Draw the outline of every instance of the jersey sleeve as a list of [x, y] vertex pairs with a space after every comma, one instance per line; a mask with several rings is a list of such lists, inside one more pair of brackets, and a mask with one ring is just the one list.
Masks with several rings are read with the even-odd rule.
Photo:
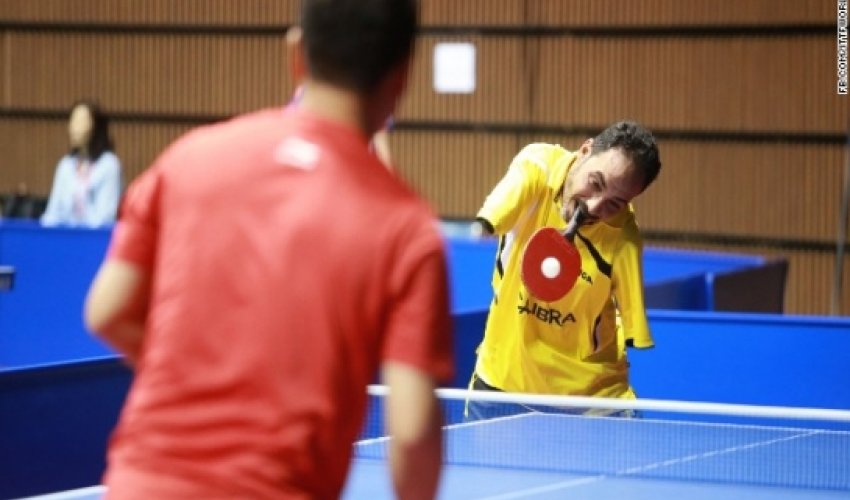
[[107, 258], [126, 261], [137, 265], [145, 269], [152, 270], [159, 223], [159, 210], [161, 194], [161, 170], [153, 165], [133, 182], [129, 188], [124, 199], [120, 217], [114, 228]]
[[642, 348], [652, 347], [654, 343], [649, 328], [645, 307], [643, 289], [642, 255], [643, 245], [637, 226], [632, 216], [626, 224], [623, 233], [623, 240], [617, 253], [612, 270], [613, 291], [626, 343], [635, 347]]
[[530, 144], [519, 152], [512, 161], [506, 173], [487, 197], [478, 213], [477, 217], [486, 221], [491, 225], [495, 234], [503, 234], [507, 232], [513, 227], [531, 199], [541, 190], [545, 188], [548, 175], [549, 166], [547, 162], [551, 146], [544, 144]]
[[398, 260], [389, 272], [389, 284], [392, 298], [387, 315], [382, 357], [382, 361], [395, 361], [409, 365], [431, 375], [440, 383], [448, 383], [454, 374], [452, 321], [450, 315], [449, 294], [446, 259], [443, 243], [434, 223], [404, 236]]

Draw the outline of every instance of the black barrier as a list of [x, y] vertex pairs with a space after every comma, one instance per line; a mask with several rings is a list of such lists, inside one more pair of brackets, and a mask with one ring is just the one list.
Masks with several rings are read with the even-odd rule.
[[4, 291], [11, 290], [14, 285], [15, 269], [10, 266], [0, 266], [0, 291]]

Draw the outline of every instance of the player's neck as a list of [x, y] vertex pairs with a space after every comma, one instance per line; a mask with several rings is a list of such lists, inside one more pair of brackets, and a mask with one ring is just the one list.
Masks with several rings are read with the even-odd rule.
[[350, 92], [317, 82], [305, 83], [303, 98], [298, 106], [323, 117], [347, 125], [360, 131], [368, 139], [374, 132], [369, 124], [368, 114], [363, 99]]

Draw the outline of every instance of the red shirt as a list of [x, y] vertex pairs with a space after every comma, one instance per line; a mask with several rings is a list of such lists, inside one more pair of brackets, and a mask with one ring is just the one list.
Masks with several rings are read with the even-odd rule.
[[450, 317], [443, 242], [431, 211], [369, 152], [366, 138], [356, 130], [298, 109], [263, 111], [193, 131], [172, 145], [129, 189], [108, 257], [130, 261], [149, 270], [153, 277], [150, 310], [136, 376], [110, 447], [106, 483], [114, 497], [183, 498], [243, 497], [258, 498], [337, 498], [345, 479], [353, 441], [361, 428], [366, 399], [365, 386], [373, 380], [382, 361], [392, 360], [412, 365], [445, 382], [452, 376]]

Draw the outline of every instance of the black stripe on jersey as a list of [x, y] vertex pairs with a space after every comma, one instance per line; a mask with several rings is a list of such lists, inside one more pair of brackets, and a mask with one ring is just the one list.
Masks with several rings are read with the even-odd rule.
[[593, 351], [595, 354], [599, 348], [599, 340], [598, 336], [599, 332], [598, 328], [602, 318], [602, 314], [596, 317], [593, 328], [593, 333], [592, 337], [593, 343]]
[[504, 277], [504, 270], [503, 265], [501, 259], [502, 253], [506, 245], [506, 236], [500, 237], [499, 246], [496, 257], [496, 268], [499, 274], [499, 277], [502, 278]]
[[598, 251], [588, 239], [583, 236], [580, 232], [575, 233], [587, 247], [596, 264], [599, 271], [611, 279], [612, 265], [604, 260]]

